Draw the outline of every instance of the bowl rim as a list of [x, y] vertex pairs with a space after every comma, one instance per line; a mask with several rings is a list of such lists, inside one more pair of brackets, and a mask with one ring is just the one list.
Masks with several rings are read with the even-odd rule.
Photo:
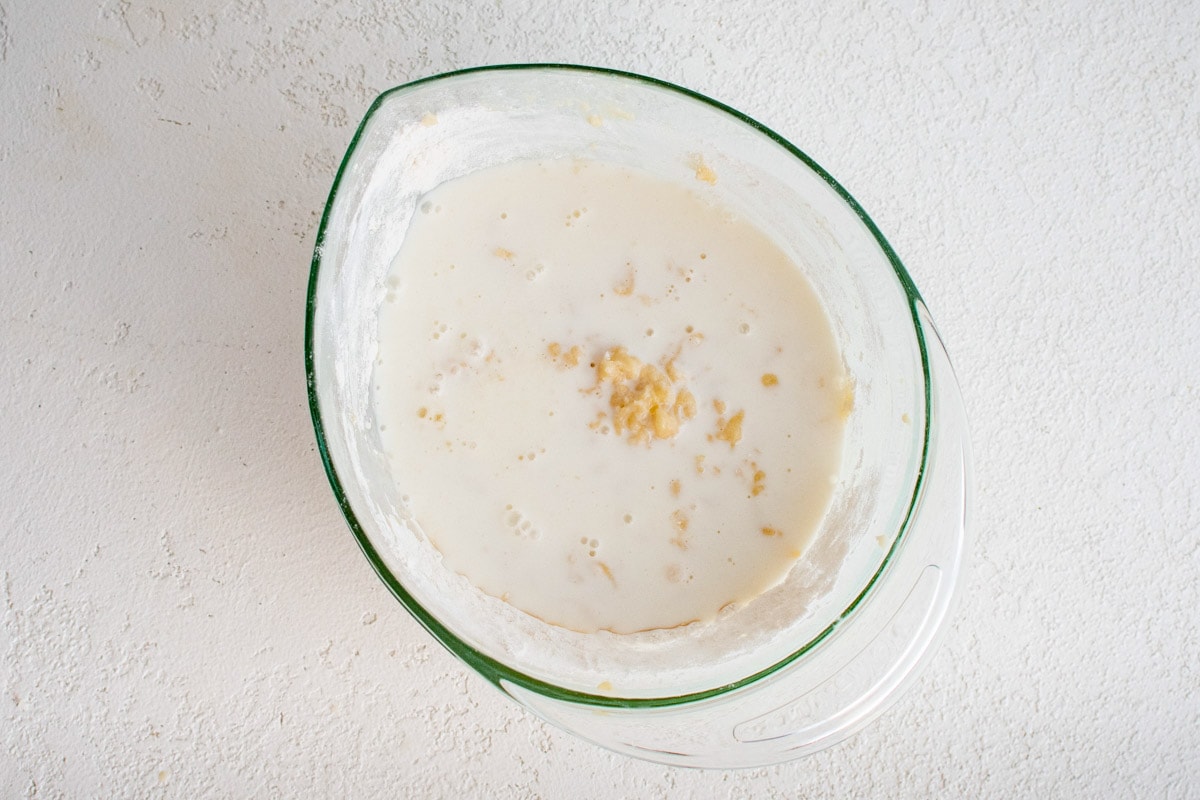
[[[635, 709], [662, 708], [697, 702], [741, 690], [779, 672], [820, 645], [850, 618], [879, 583], [908, 534], [924, 486], [929, 456], [932, 417], [929, 355], [918, 307], [924, 303], [917, 288], [887, 239], [850, 193], [813, 159], [775, 131], [734, 108], [695, 91], [661, 79], [611, 68], [567, 63], [518, 63], [480, 66], [440, 73], [401, 84], [379, 94], [369, 107], [355, 131], [334, 178], [317, 231], [307, 290], [305, 332], [305, 363], [308, 401], [318, 447], [328, 480], [346, 522], [371, 566], [390, 592], [439, 643], [503, 692], [506, 681], [551, 699], [604, 708]], [[775, 663], [735, 681], [700, 691], [660, 697], [626, 697], [596, 694], [565, 688], [525, 674], [473, 648], [421, 605], [388, 568], [358, 520], [330, 455], [320, 410], [314, 355], [314, 324], [317, 308], [317, 289], [327, 228], [343, 177], [371, 120], [387, 99], [431, 83], [449, 81], [482, 73], [520, 72], [571, 72], [615, 79], [670, 91], [717, 109], [775, 142], [825, 181], [863, 223], [889, 261], [907, 297], [920, 355], [925, 411], [920, 456], [910, 501], [891, 545], [874, 574], [844, 610], [817, 635]]]

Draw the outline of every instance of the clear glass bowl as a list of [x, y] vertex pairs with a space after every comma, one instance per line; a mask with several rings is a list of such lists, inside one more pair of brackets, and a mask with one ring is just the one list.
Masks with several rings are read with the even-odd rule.
[[[310, 279], [306, 339], [309, 397], [318, 443], [335, 495], [365, 555], [393, 594], [434, 637], [491, 683], [545, 719], [605, 747], [662, 763], [712, 767], [764, 765], [803, 756], [846, 738], [879, 715], [914, 677], [948, 618], [965, 553], [970, 469], [964, 411], [949, 361], [918, 292], [894, 252], [863, 210], [829, 174], [777, 134], [727, 106], [671, 84], [627, 73], [564, 65], [522, 65], [467, 70], [422, 80], [385, 92], [371, 105], [337, 174], [320, 226]], [[811, 547], [783, 583], [736, 612], [702, 625], [628, 635], [577, 633], [549, 626], [483, 593], [449, 570], [411, 522], [403, 489], [392, 480], [380, 447], [371, 394], [378, 308], [387, 290], [385, 279], [421, 197], [440, 183], [495, 164], [529, 158], [591, 158], [627, 165], [682, 183], [692, 176], [697, 154], [718, 174], [718, 201], [757, 222], [803, 269], [825, 305], [855, 387], [855, 405], [847, 423], [842, 468], [829, 512]]]

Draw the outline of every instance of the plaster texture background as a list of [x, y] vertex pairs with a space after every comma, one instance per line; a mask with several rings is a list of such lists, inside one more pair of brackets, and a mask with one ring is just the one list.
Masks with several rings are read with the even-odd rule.
[[[654, 2], [247, 0], [0, 0], [0, 758], [0, 797], [932, 797], [1200, 797], [1200, 222], [1200, 4], [1185, 2], [924, 3]], [[634, 70], [677, 82], [733, 105], [787, 136], [839, 179], [875, 219], [921, 287], [957, 366], [973, 428], [976, 463], [975, 551], [957, 618], [928, 670], [886, 717], [847, 743], [799, 763], [734, 773], [670, 769], [609, 754], [535, 720], [441, 650], [388, 594], [345, 529], [314, 450], [302, 362], [305, 287], [319, 213], [352, 130], [377, 92], [407, 80], [469, 65], [561, 60]]]

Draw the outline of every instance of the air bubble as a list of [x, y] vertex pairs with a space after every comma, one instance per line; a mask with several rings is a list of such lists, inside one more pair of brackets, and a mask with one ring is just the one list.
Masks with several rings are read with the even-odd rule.
[[425, 214], [427, 214], [431, 212], [433, 208], [432, 203], [428, 201], [426, 201], [420, 204], [420, 211]]
[[540, 539], [540, 532], [529, 519], [524, 518], [522, 514], [515, 510], [510, 510], [505, 517], [505, 524], [509, 527], [513, 534], [522, 539], [528, 541]]
[[588, 543], [591, 548], [595, 548], [599, 546], [599, 542], [598, 540], [593, 538]]

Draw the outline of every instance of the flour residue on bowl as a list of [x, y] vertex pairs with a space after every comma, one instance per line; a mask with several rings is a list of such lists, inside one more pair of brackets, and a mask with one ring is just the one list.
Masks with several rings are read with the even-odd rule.
[[416, 523], [445, 562], [485, 592], [547, 622], [582, 632], [662, 629], [714, 618], [721, 610], [748, 602], [780, 581], [803, 553], [826, 510], [838, 471], [849, 384], [827, 318], [802, 272], [760, 229], [692, 189], [598, 161], [519, 162], [487, 169], [443, 184], [422, 198], [392, 270], [379, 316], [379, 351], [374, 398], [381, 442]]

